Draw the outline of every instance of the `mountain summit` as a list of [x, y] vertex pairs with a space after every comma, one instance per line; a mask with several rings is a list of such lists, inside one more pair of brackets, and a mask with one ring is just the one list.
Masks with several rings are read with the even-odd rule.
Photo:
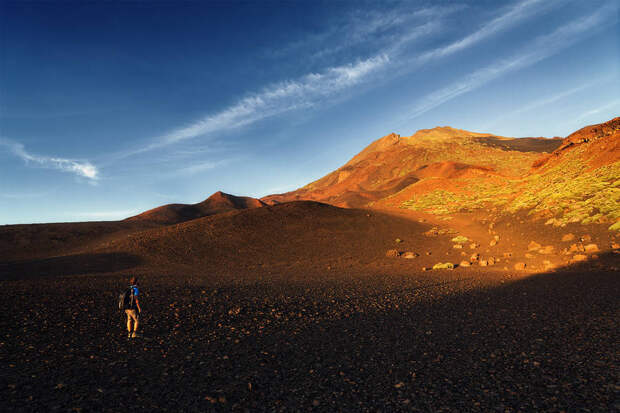
[[445, 126], [431, 129], [423, 129], [408, 137], [402, 137], [393, 133], [376, 140], [340, 168], [320, 179], [293, 192], [265, 197], [261, 200], [271, 204], [301, 199], [321, 201], [343, 207], [362, 207], [391, 196], [417, 183], [423, 179], [489, 176], [520, 177], [525, 175], [534, 161], [540, 158], [541, 153], [553, 151], [561, 144], [561, 140], [538, 138], [506, 138], [487, 133], [478, 133]]

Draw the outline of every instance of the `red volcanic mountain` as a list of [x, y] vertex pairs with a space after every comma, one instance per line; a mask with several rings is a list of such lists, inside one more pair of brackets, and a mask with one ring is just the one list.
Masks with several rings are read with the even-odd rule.
[[271, 204], [296, 200], [312, 200], [326, 202], [337, 206], [352, 207], [370, 206], [375, 202], [395, 194], [425, 179], [434, 178], [445, 179], [499, 176], [509, 178], [520, 177], [526, 174], [534, 161], [539, 158], [541, 153], [551, 152], [563, 143], [560, 139], [530, 138], [505, 138], [486, 133], [478, 133], [447, 127], [437, 127], [433, 129], [420, 130], [410, 137], [402, 137], [393, 133], [375, 141], [339, 169], [293, 192], [265, 197], [261, 200]]
[[218, 191], [202, 202], [194, 204], [169, 204], [152, 209], [140, 214], [126, 219], [126, 221], [145, 221], [168, 225], [187, 221], [202, 217], [235, 210], [259, 208], [266, 205], [263, 201], [249, 197], [241, 197], [228, 194]]
[[544, 219], [547, 225], [564, 227], [570, 224], [605, 224], [611, 231], [620, 229], [620, 193], [618, 189], [620, 173], [620, 117], [604, 123], [585, 127], [564, 138], [509, 138], [443, 127], [419, 131], [408, 138], [392, 134], [375, 141], [342, 167], [320, 179], [292, 192], [264, 197], [263, 201], [271, 204], [296, 200], [313, 200], [346, 207], [367, 207], [381, 209], [408, 209], [441, 216], [447, 220], [454, 219], [454, 214], [476, 212], [481, 214], [526, 212], [535, 219]]

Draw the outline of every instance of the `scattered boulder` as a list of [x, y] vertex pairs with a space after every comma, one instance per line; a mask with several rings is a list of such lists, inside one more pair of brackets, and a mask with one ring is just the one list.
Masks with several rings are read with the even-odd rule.
[[419, 256], [420, 255], [414, 252], [408, 251], [409, 252], [405, 252], [402, 254], [402, 258], [407, 259], [413, 259]]
[[488, 266], [488, 261], [486, 260], [480, 260], [479, 262], [479, 266], [483, 266], [484, 267]]
[[463, 245], [461, 244], [454, 244], [453, 247], [455, 249], [462, 249], [463, 247]]
[[386, 252], [386, 257], [392, 258], [396, 258], [400, 256], [400, 252], [398, 250], [394, 249], [391, 249]]
[[554, 246], [552, 245], [548, 245], [539, 249], [538, 248], [538, 253], [541, 254], [553, 254], [554, 252]]
[[480, 254], [479, 253], [475, 253], [471, 255], [470, 260], [471, 262], [475, 262], [479, 260], [480, 256]]
[[497, 244], [497, 240], [493, 239], [494, 240], [491, 240], [489, 244], [491, 247], [496, 245]]
[[612, 242], [610, 245], [611, 248], [615, 250], [616, 249], [620, 249], [620, 244], [616, 243], [617, 242]]
[[472, 264], [468, 261], [463, 260], [459, 265], [459, 267], [468, 267]]
[[589, 253], [598, 252], [599, 250], [597, 244], [591, 243], [592, 244], [585, 245], [584, 250], [585, 248], [585, 252]]
[[580, 236], [580, 241], [583, 242], [591, 242], [592, 238], [591, 235], [587, 234]]
[[471, 244], [470, 245], [470, 249], [472, 249], [472, 250], [477, 248], [481, 245], [475, 242]]
[[569, 234], [565, 234], [562, 238], [562, 242], [569, 242], [574, 240], [575, 239], [575, 235], [571, 233], [567, 233]]
[[496, 263], [496, 259], [493, 257], [489, 257], [487, 260], [489, 266], [491, 266], [495, 264]]
[[402, 243], [403, 241], [402, 239], [398, 238], [396, 238], [395, 241], [395, 243]]
[[498, 235], [494, 235], [494, 239], [495, 241], [499, 241], [500, 240], [500, 236]]
[[583, 244], [572, 244], [569, 249], [568, 251], [571, 252], [585, 252], [585, 248], [584, 248]]
[[447, 263], [438, 263], [433, 266], [433, 270], [440, 269], [454, 269], [454, 264], [449, 262], [445, 262]]
[[587, 260], [588, 259], [587, 255], [581, 254], [577, 254], [575, 255], [574, 255], [571, 261], [572, 262], [582, 262]]
[[522, 262], [517, 262], [516, 264], [515, 262], [514, 269], [517, 270], [525, 270], [526, 267], [526, 263]]
[[542, 245], [534, 241], [531, 241], [528, 245], [528, 251], [535, 251], [539, 250], [542, 246]]

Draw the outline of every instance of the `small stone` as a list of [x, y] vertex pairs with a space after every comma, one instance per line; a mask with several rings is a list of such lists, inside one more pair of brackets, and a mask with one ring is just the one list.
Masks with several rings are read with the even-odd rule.
[[527, 253], [523, 256], [526, 256], [524, 257], [530, 259], [534, 258], [534, 255], [530, 253]]
[[395, 249], [391, 249], [386, 252], [386, 257], [395, 258], [399, 257], [400, 256], [400, 252], [399, 251]]
[[575, 255], [574, 255], [571, 261], [574, 262], [582, 262], [587, 260], [588, 259], [587, 255], [581, 254], [577, 254]]
[[488, 266], [488, 261], [486, 260], [480, 260], [479, 263], [479, 265], [484, 267], [487, 266]]
[[470, 261], [474, 262], [479, 260], [480, 256], [480, 254], [479, 253], [475, 253], [471, 255], [470, 260]]
[[514, 265], [514, 269], [517, 270], [525, 270], [526, 266], [526, 263], [522, 262], [518, 262]]
[[569, 242], [574, 240], [575, 239], [575, 235], [571, 233], [567, 234], [566, 234], [561, 238], [562, 242]]
[[612, 242], [610, 246], [613, 249], [620, 249], [620, 244], [616, 243], [617, 242]]
[[548, 255], [549, 254], [553, 254], [554, 250], [554, 246], [550, 245], [548, 245], [537, 250], [539, 254], [544, 254]]
[[461, 249], [464, 247], [460, 244], [454, 244], [453, 247], [455, 249]]
[[591, 243], [592, 244], [585, 245], [585, 247], [584, 248], [587, 253], [598, 252], [599, 250], [597, 244]]
[[582, 242], [590, 242], [592, 239], [591, 235], [587, 234], [580, 236], [581, 243]]
[[495, 241], [499, 241], [500, 237], [499, 235], [494, 235], [494, 239]]
[[487, 261], [489, 266], [490, 266], [494, 265], [496, 261], [494, 257], [489, 257]]
[[512, 257], [512, 252], [504, 252], [503, 255], [504, 258], [508, 258]]
[[491, 247], [496, 245], [497, 244], [497, 240], [493, 239], [494, 240], [491, 240], [489, 244]]
[[469, 261], [465, 261], [465, 260], [460, 262], [459, 267], [469, 267], [471, 265]]
[[407, 259], [413, 259], [419, 256], [420, 255], [414, 252], [409, 251], [404, 253], [403, 252], [402, 258]]
[[454, 269], [454, 264], [450, 263], [451, 262], [447, 262], [445, 263], [437, 263], [433, 266], [433, 270], [440, 269], [450, 269], [450, 270]]
[[396, 243], [400, 243], [403, 242], [400, 238], [396, 238], [395, 241]]
[[538, 243], [534, 241], [531, 241], [528, 245], [528, 251], [536, 251], [542, 247], [541, 244]]
[[480, 245], [477, 243], [474, 243], [470, 244], [470, 249], [473, 249], [471, 250], [478, 248]]

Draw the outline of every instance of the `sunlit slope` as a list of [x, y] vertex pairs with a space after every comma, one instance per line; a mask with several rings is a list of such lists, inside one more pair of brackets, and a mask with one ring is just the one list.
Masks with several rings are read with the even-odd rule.
[[304, 199], [321, 201], [340, 206], [351, 207], [369, 206], [400, 192], [423, 180], [436, 179], [453, 181], [457, 179], [477, 179], [481, 177], [503, 180], [523, 177], [528, 171], [531, 165], [544, 152], [551, 152], [559, 146], [561, 141], [553, 139], [535, 138], [518, 139], [499, 137], [489, 134], [472, 132], [446, 127], [438, 127], [433, 129], [420, 130], [410, 137], [401, 137], [395, 134], [391, 134], [379, 139], [371, 144], [342, 167], [320, 179], [292, 192], [262, 198], [269, 203], [273, 203]]
[[486, 177], [482, 179], [457, 178], [448, 183], [434, 178], [427, 178], [380, 202], [381, 205], [411, 209], [437, 214], [447, 214], [473, 211], [485, 208], [510, 213], [524, 210], [534, 217], [546, 220], [549, 225], [564, 226], [570, 223], [608, 223], [611, 229], [618, 229], [620, 216], [620, 117], [603, 124], [586, 127], [568, 136], [556, 150], [534, 162], [531, 170], [521, 178], [498, 177]]

